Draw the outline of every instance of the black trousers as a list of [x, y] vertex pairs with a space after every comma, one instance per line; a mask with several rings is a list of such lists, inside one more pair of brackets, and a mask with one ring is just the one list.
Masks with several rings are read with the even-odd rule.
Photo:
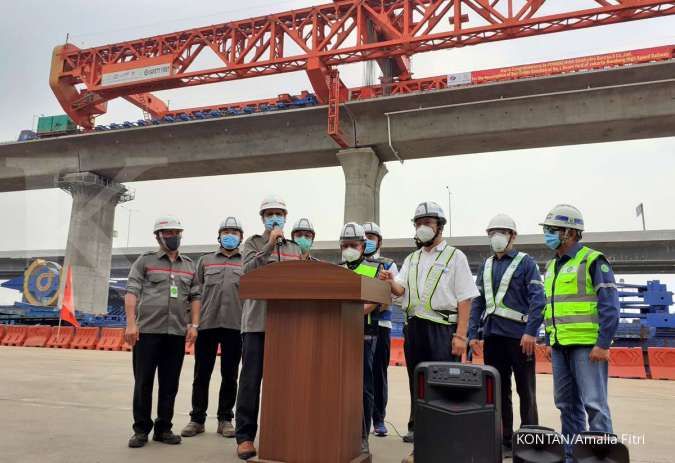
[[538, 425], [538, 413], [536, 401], [536, 385], [535, 362], [534, 356], [528, 356], [522, 352], [519, 339], [497, 336], [488, 336], [484, 342], [484, 362], [498, 370], [501, 381], [501, 395], [503, 440], [508, 446], [511, 442], [513, 431], [513, 413], [511, 379], [511, 373], [515, 378], [516, 387], [520, 402], [520, 413], [521, 425]]
[[193, 422], [204, 424], [206, 420], [209, 394], [209, 385], [216, 359], [219, 345], [221, 350], [220, 368], [221, 378], [217, 415], [218, 421], [231, 421], [237, 393], [237, 377], [241, 355], [242, 346], [241, 333], [237, 330], [222, 328], [200, 330], [195, 344], [195, 357], [194, 376], [192, 394], [192, 411], [190, 415]]
[[456, 329], [456, 325], [444, 325], [416, 317], [408, 318], [404, 331], [404, 353], [408, 374], [411, 405], [410, 415], [408, 426], [408, 431], [414, 431], [414, 411], [415, 407], [414, 386], [415, 382], [414, 371], [417, 365], [422, 362], [435, 361], [460, 362], [462, 357], [452, 356], [452, 338]]
[[258, 417], [260, 402], [260, 394], [263, 372], [265, 333], [261, 332], [242, 334], [242, 366], [239, 379], [239, 392], [236, 402], [236, 427], [235, 431], [237, 443], [241, 443], [245, 441], [254, 441], [258, 430]]
[[134, 432], [148, 434], [153, 428], [153, 422], [151, 417], [153, 384], [156, 370], [158, 378], [158, 389], [157, 418], [154, 424], [154, 432], [159, 433], [171, 430], [175, 399], [179, 386], [179, 380], [185, 353], [185, 336], [162, 334], [141, 334], [133, 348], [132, 361], [134, 376], [133, 413], [134, 422], [133, 426]]
[[373, 424], [384, 423], [386, 415], [386, 408], [388, 400], [388, 377], [387, 373], [390, 360], [390, 350], [391, 340], [390, 338], [391, 328], [379, 326], [375, 354], [373, 371], [374, 379], [374, 406], [372, 416]]
[[370, 432], [371, 418], [373, 413], [374, 401], [374, 385], [373, 370], [377, 339], [376, 335], [364, 335], [364, 342], [363, 371], [363, 408], [362, 433], [362, 438], [367, 438]]

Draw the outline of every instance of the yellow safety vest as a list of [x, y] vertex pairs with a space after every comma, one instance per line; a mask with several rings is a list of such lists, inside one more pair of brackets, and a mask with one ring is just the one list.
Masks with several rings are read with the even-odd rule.
[[409, 299], [406, 311], [409, 317], [416, 317], [426, 319], [440, 324], [449, 325], [457, 322], [457, 307], [432, 307], [432, 300], [441, 278], [449, 263], [455, 253], [456, 249], [449, 245], [447, 245], [438, 256], [427, 274], [421, 296], [418, 287], [418, 273], [419, 261], [422, 250], [421, 248], [411, 254], [408, 272], [408, 287]]
[[493, 256], [487, 259], [485, 265], [483, 275], [483, 283], [486, 305], [486, 309], [483, 315], [484, 320], [487, 316], [494, 315], [514, 321], [522, 323], [527, 323], [528, 316], [517, 310], [508, 307], [502, 302], [505, 296], [516, 269], [527, 254], [518, 252], [507, 269], [502, 277], [496, 296], [494, 294], [492, 272]]
[[594, 345], [597, 341], [599, 329], [599, 323], [597, 306], [598, 302], [597, 294], [594, 288], [590, 274], [590, 266], [602, 253], [584, 246], [579, 250], [574, 258], [563, 264], [558, 273], [555, 273], [555, 258], [548, 263], [544, 281], [547, 301], [544, 313], [544, 320], [551, 344], [568, 345]]

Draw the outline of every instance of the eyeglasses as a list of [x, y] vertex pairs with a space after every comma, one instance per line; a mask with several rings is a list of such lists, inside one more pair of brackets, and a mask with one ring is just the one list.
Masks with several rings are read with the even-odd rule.
[[563, 229], [559, 227], [545, 226], [543, 226], [543, 231], [546, 233], [556, 233], [562, 231]]

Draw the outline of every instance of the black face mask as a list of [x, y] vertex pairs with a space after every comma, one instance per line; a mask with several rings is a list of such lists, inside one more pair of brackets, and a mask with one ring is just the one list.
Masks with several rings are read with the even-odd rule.
[[160, 242], [170, 251], [175, 251], [179, 248], [181, 240], [181, 236], [177, 235], [177, 236], [166, 237], [160, 236], [159, 237]]

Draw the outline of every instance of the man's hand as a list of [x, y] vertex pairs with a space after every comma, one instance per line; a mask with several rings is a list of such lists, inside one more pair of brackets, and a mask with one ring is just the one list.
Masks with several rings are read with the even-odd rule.
[[469, 344], [474, 354], [480, 357], [484, 356], [483, 355], [483, 347], [481, 342], [477, 339], [472, 339]]
[[452, 355], [460, 357], [466, 352], [467, 343], [466, 338], [462, 339], [458, 336], [453, 336], [452, 341]]
[[132, 320], [128, 322], [127, 327], [125, 331], [125, 340], [132, 348], [139, 339], [139, 331], [136, 322]]
[[523, 353], [529, 356], [533, 355], [535, 351], [536, 343], [536, 338], [530, 335], [524, 334], [521, 339], [520, 344]]
[[378, 274], [378, 278], [383, 281], [392, 281], [393, 279], [393, 275], [391, 271], [383, 270], [381, 270]]
[[608, 362], [610, 357], [610, 349], [604, 349], [598, 346], [594, 346], [592, 350], [589, 355], [591, 361], [599, 362], [601, 361]]
[[283, 229], [279, 228], [280, 227], [276, 227], [270, 231], [268, 242], [269, 245], [272, 246], [276, 245], [278, 238], [283, 238]]
[[193, 325], [189, 325], [187, 331], [186, 340], [189, 345], [193, 344], [197, 338], [198, 334], [197, 327], [196, 329]]

